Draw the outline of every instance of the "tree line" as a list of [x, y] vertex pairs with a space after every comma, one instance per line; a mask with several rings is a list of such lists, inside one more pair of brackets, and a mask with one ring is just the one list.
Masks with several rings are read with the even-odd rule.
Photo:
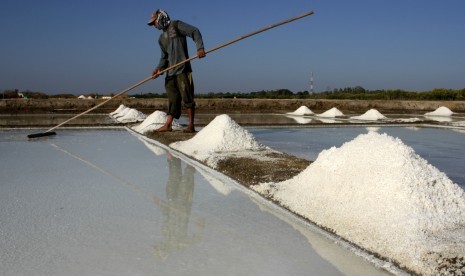
[[[247, 99], [335, 99], [358, 100], [439, 100], [454, 101], [465, 100], [465, 88], [457, 90], [440, 88], [422, 92], [414, 92], [402, 90], [367, 90], [360, 86], [356, 86], [315, 93], [307, 91], [293, 92], [287, 89], [269, 90], [264, 90], [246, 93], [240, 92], [221, 92], [199, 93], [195, 94], [197, 98], [212, 99], [232, 99], [236, 98]], [[73, 94], [61, 94], [49, 95], [42, 92], [22, 91], [16, 90], [4, 90], [1, 96], [5, 99], [21, 98], [38, 99], [61, 98], [78, 98]], [[149, 92], [130, 95], [135, 98], [166, 98], [166, 93], [155, 93]], [[90, 94], [84, 96], [90, 96], [100, 98], [99, 94]]]

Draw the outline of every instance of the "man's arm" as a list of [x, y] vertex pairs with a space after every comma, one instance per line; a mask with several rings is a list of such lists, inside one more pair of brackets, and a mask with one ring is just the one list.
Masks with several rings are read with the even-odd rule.
[[159, 40], [159, 45], [161, 50], [161, 54], [160, 58], [159, 63], [155, 69], [153, 70], [152, 75], [155, 78], [159, 76], [160, 75], [159, 72], [167, 68], [169, 63], [168, 58], [168, 54], [164, 49], [163, 43]]
[[200, 32], [199, 29], [193, 26], [188, 24], [181, 21], [178, 21], [178, 30], [181, 34], [192, 38], [195, 42], [197, 51], [197, 55], [201, 58], [205, 56], [204, 45], [202, 37]]

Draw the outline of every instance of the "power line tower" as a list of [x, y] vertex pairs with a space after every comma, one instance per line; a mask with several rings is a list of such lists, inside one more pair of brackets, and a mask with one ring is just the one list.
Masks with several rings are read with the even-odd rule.
[[313, 72], [311, 72], [310, 85], [310, 93], [313, 94], [314, 92], [314, 79]]

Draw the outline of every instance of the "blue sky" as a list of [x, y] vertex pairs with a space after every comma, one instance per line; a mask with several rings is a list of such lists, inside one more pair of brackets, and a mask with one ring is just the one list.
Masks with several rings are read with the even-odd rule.
[[[163, 7], [173, 19], [178, 19], [195, 26], [201, 30], [207, 50], [243, 35], [312, 10], [316, 14], [243, 40], [207, 55], [205, 59], [192, 61], [196, 93], [221, 92], [246, 92], [287, 88], [294, 92], [310, 90], [310, 72], [314, 72], [314, 91], [359, 86], [369, 89], [402, 89], [412, 91], [424, 91], [440, 88], [465, 89], [465, 0], [382, 0], [252, 1], [218, 1], [78, 0], [3, 0], [0, 5], [0, 90], [11, 89], [42, 91], [50, 94], [63, 93], [81, 94], [86, 93], [115, 94], [149, 76], [158, 62], [160, 52], [157, 42], [159, 31], [146, 25], [153, 10]], [[130, 93], [164, 92], [164, 82], [162, 77], [136, 88]], [[189, 40], [191, 56], [195, 54], [194, 43]]]

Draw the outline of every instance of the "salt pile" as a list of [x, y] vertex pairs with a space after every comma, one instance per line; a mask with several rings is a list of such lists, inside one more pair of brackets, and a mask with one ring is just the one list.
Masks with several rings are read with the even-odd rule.
[[123, 105], [122, 109], [121, 106], [116, 110], [114, 112], [110, 113], [111, 117], [115, 118], [115, 119], [124, 117], [127, 114], [133, 109], [128, 107], [127, 107]]
[[110, 117], [111, 115], [112, 117], [118, 114], [123, 111], [123, 110], [127, 108], [124, 104], [121, 104], [116, 110], [110, 113]]
[[268, 148], [257, 142], [253, 136], [246, 130], [240, 126], [227, 115], [223, 114], [218, 116], [192, 138], [186, 141], [181, 141], [170, 144], [170, 147], [205, 163], [210, 167], [215, 168], [219, 160], [223, 158], [222, 154], [226, 153], [263, 150]]
[[130, 108], [123, 105], [120, 105], [115, 111], [110, 113], [110, 116], [115, 119], [118, 118], [120, 118], [126, 115], [130, 110]]
[[[132, 128], [134, 130], [140, 133], [144, 134], [157, 129], [164, 125], [166, 121], [167, 113], [160, 111], [157, 110], [151, 114], [140, 124]], [[173, 120], [173, 122], [172, 126], [173, 130], [177, 130], [182, 129], [182, 126], [175, 120]]]
[[121, 105], [116, 109], [116, 110], [110, 113], [110, 117], [111, 117], [117, 121], [123, 123], [130, 123], [139, 122], [143, 121], [146, 117], [146, 115], [139, 111], [135, 109], [126, 107], [127, 106]]
[[400, 140], [384, 134], [371, 132], [361, 135], [337, 148], [333, 147], [320, 153], [316, 161], [294, 178], [280, 183], [263, 183], [252, 189], [279, 202], [291, 210], [326, 228], [332, 229], [336, 234], [368, 250], [390, 259], [404, 267], [419, 274], [432, 275], [450, 271], [458, 272], [464, 267], [465, 245], [465, 192], [444, 174], [420, 157]]
[[365, 120], [371, 120], [375, 121], [381, 119], [386, 119], [387, 117], [380, 113], [378, 110], [374, 109], [371, 109], [359, 116], [355, 116], [351, 117], [352, 119]]
[[438, 108], [435, 111], [426, 113], [423, 115], [428, 116], [451, 116], [453, 113], [449, 108], [442, 106]]
[[131, 108], [128, 108], [122, 111], [125, 112], [123, 116], [114, 118], [118, 121], [122, 123], [129, 123], [142, 122], [146, 117], [147, 116], [143, 113], [135, 109]]
[[289, 112], [285, 114], [294, 115], [310, 115], [314, 114], [309, 108], [305, 106], [302, 106], [300, 107], [296, 110], [293, 112]]
[[323, 113], [318, 115], [319, 117], [334, 118], [338, 116], [343, 116], [344, 114], [339, 110], [335, 107], [332, 108]]

